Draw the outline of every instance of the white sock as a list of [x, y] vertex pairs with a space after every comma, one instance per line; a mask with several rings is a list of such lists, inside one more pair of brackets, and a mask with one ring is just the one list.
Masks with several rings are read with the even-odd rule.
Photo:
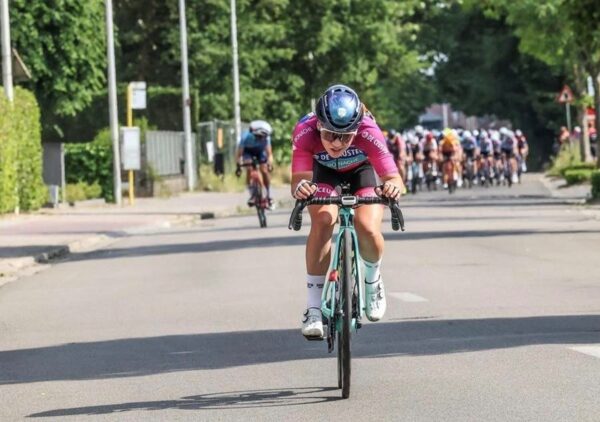
[[321, 298], [324, 284], [325, 280], [325, 275], [307, 275], [307, 308], [321, 308]]
[[365, 267], [365, 282], [370, 284], [374, 283], [378, 281], [380, 277], [380, 266], [382, 261], [381, 259], [374, 263], [369, 262], [365, 260], [363, 260]]

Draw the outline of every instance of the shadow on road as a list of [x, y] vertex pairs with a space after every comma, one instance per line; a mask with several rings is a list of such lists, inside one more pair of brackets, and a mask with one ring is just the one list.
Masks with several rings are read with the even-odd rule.
[[[326, 344], [316, 351], [313, 343], [306, 342], [297, 329], [284, 329], [179, 335], [66, 344], [53, 346], [0, 352], [0, 385], [50, 381], [104, 379], [140, 376], [183, 371], [209, 370], [250, 365], [332, 357], [326, 351]], [[600, 315], [566, 315], [534, 317], [449, 320], [405, 320], [368, 324], [354, 338], [352, 355], [356, 358], [438, 355], [551, 344], [584, 344], [600, 342]]]
[[[203, 253], [246, 249], [269, 248], [306, 245], [306, 231], [295, 235], [241, 239], [236, 239], [216, 241], [143, 246], [127, 248], [109, 248], [89, 253], [79, 254], [73, 254], [70, 259], [75, 261], [109, 259], [187, 253]], [[421, 232], [394, 232], [385, 234], [386, 240], [423, 240], [453, 238], [483, 238], [505, 236], [529, 236], [550, 235], [554, 236], [580, 234], [599, 234], [600, 230], [544, 230], [514, 229], [512, 230], [464, 230]]]
[[121, 413], [125, 411], [148, 411], [174, 409], [181, 410], [224, 409], [236, 409], [257, 408], [304, 405], [322, 403], [331, 401], [342, 400], [339, 393], [333, 396], [323, 396], [323, 394], [339, 390], [334, 387], [309, 387], [307, 388], [292, 388], [239, 391], [206, 394], [184, 397], [178, 400], [172, 400], [124, 403], [53, 410], [32, 414], [27, 417], [50, 417], [84, 415], [97, 415], [115, 413]]

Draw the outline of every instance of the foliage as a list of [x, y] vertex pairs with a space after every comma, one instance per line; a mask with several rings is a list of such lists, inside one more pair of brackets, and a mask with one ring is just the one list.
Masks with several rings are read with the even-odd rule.
[[25, 211], [37, 209], [45, 203], [47, 198], [47, 190], [42, 178], [43, 169], [40, 118], [40, 109], [34, 95], [30, 92], [19, 88], [15, 91], [14, 104], [15, 115], [13, 116], [17, 147], [17, 184], [20, 209]]
[[222, 176], [219, 176], [214, 173], [210, 165], [201, 165], [199, 172], [198, 185], [197, 189], [201, 191], [220, 192], [242, 192], [245, 188], [245, 179], [243, 176], [238, 178], [233, 174], [228, 173]]
[[10, 212], [18, 207], [23, 211], [38, 209], [46, 201], [47, 191], [42, 180], [42, 158], [39, 113], [39, 108], [34, 97], [29, 91], [16, 87], [14, 94], [14, 102], [12, 106], [2, 95], [0, 99], [0, 213]]
[[570, 147], [568, 145], [564, 145], [556, 157], [552, 160], [552, 164], [548, 172], [548, 176], [558, 177], [562, 177], [565, 170], [573, 167], [581, 165], [579, 146], [577, 145]]
[[73, 116], [91, 102], [93, 94], [103, 87], [105, 79], [106, 56], [104, 3], [100, 0], [83, 1], [77, 0], [12, 0], [10, 6], [12, 41], [33, 75], [29, 84], [41, 104], [44, 130], [60, 131], [60, 128], [51, 128], [53, 116]]
[[[288, 0], [237, 0], [240, 83], [242, 120], [248, 121], [259, 118], [268, 120], [274, 127], [273, 145], [275, 151], [280, 150], [279, 160], [288, 160], [290, 155], [289, 135], [296, 121], [310, 110], [311, 99], [316, 98], [330, 83], [343, 82], [355, 87], [365, 102], [378, 118], [379, 124], [399, 126], [413, 120], [428, 99], [422, 95], [423, 88], [429, 88], [419, 69], [429, 66], [419, 58], [414, 41], [419, 28], [417, 12], [423, 13], [429, 2], [380, 0], [366, 2], [357, 0], [308, 0], [301, 6]], [[232, 61], [230, 31], [230, 12], [228, 2], [212, 0], [204, 2], [188, 2], [187, 6], [190, 82], [196, 119], [204, 121], [215, 119], [228, 120], [233, 116], [232, 85]], [[177, 86], [180, 82], [178, 7], [176, 2], [117, 0], [116, 6], [122, 68], [118, 71], [126, 79], [146, 80], [150, 85]], [[319, 10], [319, 13], [306, 13], [307, 10]]]
[[0, 100], [0, 213], [10, 212], [14, 210], [18, 203], [17, 190], [17, 145], [12, 116], [13, 116], [13, 110], [10, 104], [4, 95], [0, 95]]
[[[562, 118], [562, 110], [553, 100], [561, 85], [561, 73], [536, 59], [518, 52], [519, 41], [513, 34], [513, 30], [504, 21], [487, 18], [479, 8], [467, 8], [456, 5], [431, 17], [423, 34], [422, 40], [426, 53], [435, 59], [434, 65], [437, 101], [451, 103], [454, 107], [472, 115], [490, 114], [502, 119], [510, 120], [515, 127], [521, 128], [529, 140], [533, 161], [550, 153], [553, 135], [556, 131]], [[532, 167], [539, 167], [541, 162], [531, 162]]]
[[[139, 122], [145, 119], [154, 128], [159, 127], [164, 130], [182, 130], [181, 105], [181, 89], [174, 87], [149, 86], [147, 90], [147, 110], [133, 110], [134, 124], [139, 126]], [[72, 142], [92, 141], [97, 134], [106, 127], [108, 120], [108, 96], [107, 91], [103, 90], [93, 97], [92, 103], [79, 113], [76, 118], [56, 118], [54, 122], [62, 128], [62, 136], [49, 137], [55, 141]], [[117, 107], [121, 124], [126, 124], [127, 115], [126, 104], [126, 94], [127, 84], [119, 84], [118, 89]]]
[[578, 163], [572, 165], [568, 167], [563, 168], [560, 172], [560, 174], [564, 177], [567, 171], [574, 170], [591, 170], [595, 169], [595, 164], [593, 163]]
[[585, 90], [585, 77], [590, 74], [594, 82], [595, 90], [596, 118], [600, 122], [600, 84], [597, 79], [600, 75], [600, 27], [598, 23], [600, 19], [600, 11], [596, 0], [546, 0], [542, 2], [535, 0], [486, 0], [477, 3], [491, 16], [498, 18], [505, 18], [514, 30], [515, 35], [519, 38], [521, 50], [552, 66], [566, 69], [579, 88], [580, 96]]
[[564, 174], [565, 181], [570, 185], [582, 183], [590, 180], [592, 171], [592, 169], [567, 169]]
[[102, 197], [109, 202], [114, 200], [113, 173], [113, 158], [111, 137], [109, 129], [104, 129], [99, 133], [94, 141], [90, 143], [78, 144], [67, 144], [65, 147], [65, 164], [66, 178], [68, 183], [73, 183], [84, 182], [91, 185], [97, 183], [101, 186], [102, 192]]
[[592, 184], [591, 194], [593, 199], [600, 199], [600, 170], [596, 170], [591, 173], [591, 186]]
[[67, 184], [66, 188], [66, 192], [67, 202], [72, 203], [85, 200], [92, 199], [100, 198], [102, 195], [102, 188], [97, 182], [90, 184], [81, 181], [76, 183], [71, 184]]

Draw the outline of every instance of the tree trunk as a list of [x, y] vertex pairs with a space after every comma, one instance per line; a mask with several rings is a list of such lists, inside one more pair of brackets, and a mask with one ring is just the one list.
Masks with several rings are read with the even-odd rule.
[[[580, 159], [584, 162], [591, 162], [592, 160], [590, 147], [589, 132], [587, 129], [587, 120], [586, 118], [587, 108], [584, 104], [578, 103], [577, 106], [577, 120], [581, 126], [582, 130], [579, 141], [580, 153]], [[587, 84], [586, 77], [587, 73], [580, 65], [574, 64], [573, 68], [575, 87], [578, 97], [583, 98], [587, 93]]]

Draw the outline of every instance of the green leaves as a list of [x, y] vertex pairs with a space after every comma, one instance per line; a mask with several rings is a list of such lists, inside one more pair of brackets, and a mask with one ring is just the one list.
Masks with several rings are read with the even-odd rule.
[[32, 73], [31, 86], [46, 113], [67, 116], [72, 116], [86, 107], [91, 101], [93, 94], [104, 86], [105, 58], [106, 54], [104, 22], [104, 9], [102, 0], [90, 0], [83, 2], [76, 0], [52, 0], [48, 1], [12, 0], [10, 9], [12, 41]]
[[0, 213], [13, 211], [17, 205], [25, 211], [39, 208], [46, 201], [47, 190], [42, 181], [42, 152], [39, 108], [33, 94], [17, 86], [14, 95], [14, 102], [11, 106], [3, 95], [0, 99]]

